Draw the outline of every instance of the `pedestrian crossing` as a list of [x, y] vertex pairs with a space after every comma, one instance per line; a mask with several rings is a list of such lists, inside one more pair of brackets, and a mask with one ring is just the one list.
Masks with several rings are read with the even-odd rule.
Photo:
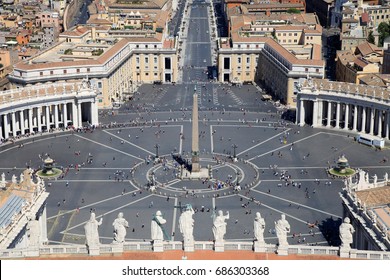
[[227, 92], [237, 104], [238, 105], [242, 105], [244, 104], [242, 100], [229, 88], [228, 87]]
[[216, 105], [220, 105], [218, 101], [218, 97], [217, 88], [215, 87], [213, 87], [213, 91], [212, 95], [213, 99], [213, 104]]

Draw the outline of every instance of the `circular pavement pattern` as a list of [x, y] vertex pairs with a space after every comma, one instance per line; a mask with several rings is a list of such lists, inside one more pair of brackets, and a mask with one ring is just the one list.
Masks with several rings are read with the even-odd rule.
[[[256, 212], [260, 212], [266, 221], [265, 242], [276, 244], [277, 240], [274, 230], [274, 224], [284, 212], [292, 230], [288, 240], [290, 244], [338, 244], [338, 229], [343, 213], [339, 193], [344, 185], [340, 179], [331, 179], [326, 170], [329, 166], [333, 166], [339, 157], [344, 154], [353, 168], [363, 168], [372, 176], [376, 173], [379, 181], [389, 169], [387, 161], [389, 150], [376, 151], [369, 147], [355, 143], [352, 136], [337, 130], [314, 129], [310, 127], [298, 127], [281, 119], [276, 108], [257, 99], [256, 88], [249, 86], [227, 88], [232, 94], [226, 94], [226, 89], [216, 85], [201, 96], [199, 116], [199, 140], [201, 164], [204, 168], [209, 164], [213, 175], [209, 180], [179, 180], [180, 169], [172, 155], [180, 155], [185, 159], [191, 159], [191, 94], [179, 94], [181, 87], [162, 85], [163, 90], [144, 85], [134, 100], [115, 111], [100, 111], [102, 127], [93, 131], [63, 132], [27, 138], [0, 147], [0, 171], [5, 173], [8, 181], [14, 174], [18, 176], [27, 165], [37, 170], [48, 155], [56, 161], [56, 165], [64, 167], [64, 174], [56, 180], [46, 181], [47, 190], [50, 194], [47, 203], [48, 236], [50, 243], [70, 243], [85, 244], [83, 224], [89, 219], [90, 211], [95, 211], [98, 218], [103, 216], [103, 223], [99, 229], [101, 243], [111, 243], [113, 239], [113, 222], [120, 211], [129, 222], [126, 240], [149, 240], [151, 219], [156, 211], [160, 210], [167, 221], [165, 228], [173, 240], [183, 240], [177, 224], [181, 210], [175, 206], [190, 203], [196, 211], [194, 233], [195, 240], [212, 240], [212, 218], [216, 209], [230, 212], [225, 239], [231, 241], [253, 241], [253, 222]], [[153, 164], [157, 144], [162, 162]], [[147, 187], [153, 174], [156, 188], [153, 192]], [[237, 163], [231, 160], [236, 145]], [[241, 191], [234, 191], [238, 178]]]

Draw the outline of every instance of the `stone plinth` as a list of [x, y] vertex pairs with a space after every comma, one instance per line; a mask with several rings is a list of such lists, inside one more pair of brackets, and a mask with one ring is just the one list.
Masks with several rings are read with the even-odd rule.
[[347, 247], [340, 247], [340, 249], [339, 254], [341, 258], [350, 258], [350, 256], [351, 248]]
[[214, 251], [217, 252], [224, 252], [224, 242], [222, 241], [215, 241], [214, 247]]
[[161, 240], [154, 240], [153, 243], [153, 251], [156, 252], [163, 252], [164, 250], [163, 245], [163, 241]]
[[283, 256], [287, 256], [288, 254], [288, 246], [284, 246], [286, 245], [282, 246], [278, 246], [277, 253], [278, 255]]
[[39, 248], [37, 247], [30, 247], [28, 248], [27, 249], [25, 255], [27, 257], [38, 257], [40, 255], [39, 250]]
[[266, 246], [265, 242], [255, 241], [254, 244], [254, 252], [266, 252], [266, 248], [265, 244]]
[[88, 247], [88, 254], [91, 256], [96, 256], [100, 255], [100, 248], [98, 247]]
[[124, 252], [123, 243], [113, 243], [112, 248], [112, 253], [122, 253]]
[[209, 178], [209, 170], [206, 168], [201, 168], [198, 172], [194, 172], [184, 171], [183, 172], [181, 179], [184, 180], [196, 180]]
[[195, 250], [194, 241], [184, 241], [184, 251], [187, 252], [194, 252]]

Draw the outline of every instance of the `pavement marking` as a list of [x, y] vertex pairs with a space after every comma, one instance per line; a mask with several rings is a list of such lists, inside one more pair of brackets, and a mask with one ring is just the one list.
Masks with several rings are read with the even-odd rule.
[[[254, 189], [250, 189], [254, 192], [274, 198], [280, 200], [305, 208], [331, 216], [339, 218], [343, 218], [339, 216], [325, 211], [302, 204], [276, 196], [271, 194]], [[278, 209], [278, 212], [282, 213], [284, 212], [280, 212]], [[246, 196], [241, 195], [239, 195], [244, 197]], [[271, 209], [273, 208], [269, 207], [267, 207]], [[261, 205], [264, 205], [262, 202]], [[248, 200], [249, 198], [246, 197]]]
[[[87, 208], [91, 208], [91, 206], [93, 206], [102, 202], [104, 202], [112, 200], [117, 198], [135, 193], [139, 191], [139, 189], [129, 192], [126, 193], [122, 195], [122, 194], [112, 197], [99, 201], [92, 203], [79, 207], [79, 210]], [[54, 219], [52, 218], [57, 218], [64, 215], [74, 212], [77, 209], [71, 209], [73, 210], [69, 210], [60, 214], [55, 215], [50, 217], [47, 217], [47, 220]]]
[[[248, 161], [251, 161], [258, 158], [273, 152], [290, 147], [290, 145], [284, 145], [284, 146], [268, 151], [267, 152], [256, 156], [251, 158], [252, 159], [248, 159]], [[318, 132], [318, 133], [308, 136], [296, 141], [294, 141], [294, 145], [295, 144], [308, 139], [319, 135], [323, 133], [322, 132]]]
[[213, 125], [210, 125], [210, 135], [211, 149], [211, 153], [214, 153], [214, 149], [213, 138], [213, 128], [212, 130]]
[[[175, 231], [176, 223], [177, 209], [179, 208], [174, 207], [173, 214], [172, 223], [171, 239], [172, 237], [171, 241], [174, 241], [175, 235], [172, 236], [172, 233], [176, 232]], [[177, 205], [178, 198], [176, 197], [175, 199], [174, 206], [178, 206]]]
[[152, 155], [153, 155], [155, 154], [151, 152], [131, 142], [110, 132], [103, 130], [103, 132], [113, 136], [135, 147]]
[[[152, 194], [149, 194], [149, 195], [139, 199], [131, 202], [127, 204], [121, 206], [106, 212], [104, 214], [97, 216], [96, 215], [96, 219], [101, 218], [103, 218], [105, 215], [110, 214], [114, 212], [124, 208], [128, 206], [143, 200], [152, 196]], [[87, 223], [89, 221], [85, 221], [85, 222], [78, 224], [72, 227], [69, 228], [59, 233], [63, 234], [67, 232], [68, 231], [83, 225]], [[103, 202], [105, 200], [97, 202], [94, 204]]]
[[[26, 142], [22, 144], [25, 145], [32, 144], [39, 142], [43, 142], [41, 141], [48, 140], [63, 137], [69, 137], [69, 134], [66, 134], [62, 135], [58, 135], [50, 137], [44, 138]], [[0, 151], [0, 154], [6, 152], [11, 151], [9, 150], [17, 149], [19, 148], [18, 144], [19, 142], [17, 141], [12, 144], [9, 145], [14, 145], [6, 149]], [[40, 136], [32, 136], [35, 137], [42, 137]], [[44, 136], [43, 134], [42, 138]], [[7, 145], [9, 144], [4, 144]]]
[[247, 149], [237, 154], [237, 156], [241, 155], [241, 154], [245, 153], [250, 150], [269, 141], [270, 140], [275, 138], [279, 136], [280, 135], [284, 134], [290, 130], [292, 129], [288, 129], [286, 130], [285, 130], [265, 140]]
[[78, 137], [90, 142], [100, 145], [104, 147], [115, 151], [123, 154], [134, 158], [142, 161], [145, 159], [143, 159], [128, 153], [122, 151], [117, 149], [104, 144], [98, 142], [87, 138], [79, 135], [75, 135]]

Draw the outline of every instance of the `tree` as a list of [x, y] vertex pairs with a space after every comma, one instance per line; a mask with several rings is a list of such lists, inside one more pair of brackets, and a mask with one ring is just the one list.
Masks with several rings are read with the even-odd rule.
[[300, 14], [301, 13], [300, 10], [299, 10], [295, 8], [289, 8], [287, 11], [287, 13], [294, 14]]
[[372, 44], [375, 44], [375, 37], [373, 35], [373, 31], [370, 31], [368, 37], [367, 36], [367, 41]]
[[389, 23], [383, 22], [379, 24], [378, 29], [379, 37], [379, 41], [378, 46], [381, 47], [383, 46], [384, 39], [390, 35], [390, 27]]

